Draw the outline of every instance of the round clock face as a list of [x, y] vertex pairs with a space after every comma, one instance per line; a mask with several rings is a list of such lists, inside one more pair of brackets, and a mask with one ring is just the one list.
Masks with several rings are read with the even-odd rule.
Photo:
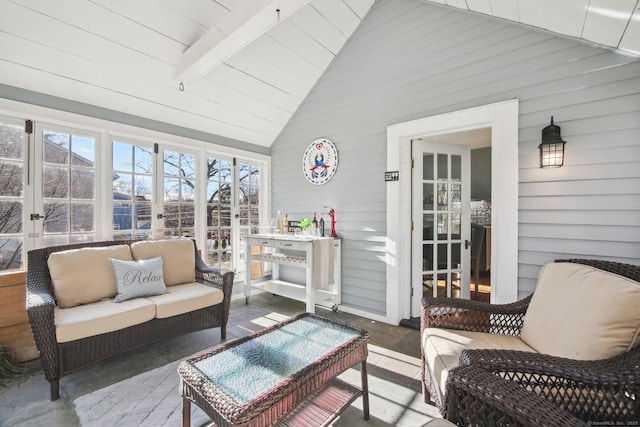
[[324, 184], [330, 180], [336, 172], [338, 164], [338, 153], [333, 143], [329, 139], [319, 138], [314, 141], [309, 145], [304, 154], [302, 164], [303, 174], [309, 182], [315, 185], [320, 185]]

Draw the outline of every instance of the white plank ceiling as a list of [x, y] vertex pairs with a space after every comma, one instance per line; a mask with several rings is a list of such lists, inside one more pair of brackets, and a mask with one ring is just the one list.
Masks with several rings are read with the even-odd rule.
[[[0, 0], [0, 83], [247, 142], [269, 147], [297, 108], [364, 18], [375, 0], [47, 0]], [[579, 38], [638, 56], [640, 52], [640, 11], [637, 0], [423, 0], [502, 18]], [[219, 60], [201, 66], [192, 57]]]

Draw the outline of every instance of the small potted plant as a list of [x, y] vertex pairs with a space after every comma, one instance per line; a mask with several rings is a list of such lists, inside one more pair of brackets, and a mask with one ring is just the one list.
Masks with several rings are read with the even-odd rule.
[[298, 225], [302, 230], [302, 234], [305, 235], [310, 235], [311, 233], [310, 226], [311, 228], [311, 221], [309, 218], [305, 218], [300, 221], [299, 221]]

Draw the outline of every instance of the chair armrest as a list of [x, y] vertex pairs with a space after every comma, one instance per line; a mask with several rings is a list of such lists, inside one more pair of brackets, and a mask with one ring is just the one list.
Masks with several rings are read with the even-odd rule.
[[427, 328], [445, 328], [516, 336], [520, 334], [524, 317], [532, 296], [528, 296], [524, 299], [508, 304], [492, 304], [455, 298], [428, 297], [422, 299], [421, 331]]
[[588, 426], [585, 422], [575, 417], [561, 408], [514, 383], [477, 366], [464, 366], [453, 369], [449, 374], [445, 394], [444, 418], [458, 425], [513, 425], [529, 427], [548, 427], [565, 426], [569, 427]]
[[498, 374], [520, 386], [533, 391], [540, 396], [586, 421], [640, 421], [640, 346], [610, 359], [592, 361], [574, 360], [536, 353], [505, 350], [464, 350], [460, 357], [460, 366], [474, 366]]

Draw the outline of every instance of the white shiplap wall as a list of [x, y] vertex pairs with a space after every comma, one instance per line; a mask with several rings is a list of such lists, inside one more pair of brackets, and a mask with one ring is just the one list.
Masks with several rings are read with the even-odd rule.
[[[289, 122], [272, 147], [273, 210], [287, 211], [292, 218], [304, 217], [328, 204], [337, 210], [338, 232], [343, 239], [343, 303], [352, 308], [384, 316], [386, 287], [398, 285], [385, 283], [386, 185], [383, 178], [386, 165], [386, 125], [515, 98], [520, 99], [519, 136], [519, 295], [532, 293], [540, 265], [559, 257], [594, 257], [640, 264], [640, 61], [571, 40], [496, 19], [411, 0], [378, 0], [362, 23]], [[331, 138], [339, 150], [340, 164], [334, 179], [322, 187], [306, 183], [301, 171], [301, 159], [306, 146], [317, 137]], [[561, 128], [567, 151], [566, 165], [558, 170], [538, 169], [538, 147], [541, 129], [548, 124], [551, 114]]]

